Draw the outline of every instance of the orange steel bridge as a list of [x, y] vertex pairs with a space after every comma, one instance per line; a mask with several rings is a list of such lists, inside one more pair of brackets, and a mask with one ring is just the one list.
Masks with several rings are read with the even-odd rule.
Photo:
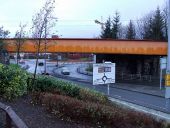
[[[62, 53], [66, 52], [75, 53], [73, 52], [80, 53], [89, 53], [100, 54], [98, 53], [107, 54], [122, 54], [141, 55], [155, 55], [166, 56], [167, 54], [167, 42], [158, 41], [140, 40], [122, 40], [102, 39], [83, 39], [63, 38], [48, 38], [47, 41], [47, 52], [52, 53], [60, 52]], [[37, 48], [36, 42], [38, 41], [37, 39], [33, 39], [27, 38], [29, 39], [25, 39], [25, 42], [21, 49], [21, 52], [29, 52], [33, 53], [36, 52]], [[6, 47], [9, 52], [16, 52], [16, 47], [15, 45], [16, 39], [12, 38], [10, 39], [4, 39], [4, 42], [7, 44]], [[40, 52], [44, 52], [45, 42], [44, 38], [43, 40], [42, 38], [41, 48]]]

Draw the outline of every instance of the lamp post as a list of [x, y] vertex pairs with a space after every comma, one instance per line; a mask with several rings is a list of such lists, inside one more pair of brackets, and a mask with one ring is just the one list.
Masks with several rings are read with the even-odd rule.
[[165, 77], [166, 81], [165, 86], [166, 84], [165, 98], [168, 98], [169, 100], [170, 96], [170, 0], [167, 1], [169, 1], [169, 5], [168, 18], [168, 52], [167, 56], [168, 54], [167, 59], [167, 63], [166, 78]]
[[95, 20], [95, 23], [101, 25], [101, 29], [104, 30], [104, 26], [105, 24], [104, 23], [97, 20]]
[[[105, 23], [103, 23], [103, 18], [101, 16], [101, 21], [97, 20], [98, 19], [94, 20], [95, 23], [101, 25], [101, 26], [102, 31], [104, 31], [105, 25]], [[95, 65], [96, 61], [96, 54], [93, 54], [93, 62]]]

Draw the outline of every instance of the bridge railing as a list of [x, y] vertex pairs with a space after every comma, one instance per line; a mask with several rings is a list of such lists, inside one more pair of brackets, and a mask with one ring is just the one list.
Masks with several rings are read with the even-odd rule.
[[8, 128], [29, 128], [27, 126], [19, 117], [13, 110], [11, 107], [4, 104], [0, 102], [0, 111], [1, 109], [4, 113], [5, 111], [5, 121], [4, 119], [5, 123], [4, 122], [5, 126], [3, 127]]

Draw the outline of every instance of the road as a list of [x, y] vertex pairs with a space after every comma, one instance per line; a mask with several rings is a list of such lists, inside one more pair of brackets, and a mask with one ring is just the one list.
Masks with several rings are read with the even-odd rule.
[[[88, 81], [88, 82], [92, 82], [92, 76], [90, 76], [78, 73], [77, 70], [78, 67], [80, 66], [87, 65], [85, 64], [64, 64], [63, 67], [67, 67], [70, 72], [69, 78], [70, 77], [80, 79]], [[61, 72], [62, 68], [59, 68], [55, 70], [55, 73], [61, 75], [62, 75]]]
[[[143, 106], [149, 108], [164, 112], [169, 113], [170, 115], [170, 100], [165, 98], [151, 95], [137, 92], [126, 90], [125, 90], [118, 88], [114, 87], [117, 86], [116, 84], [108, 86], [109, 85], [92, 85], [92, 78], [91, 76], [87, 76], [85, 77], [84, 75], [77, 73], [77, 67], [81, 65], [76, 64], [78, 65], [64, 65], [67, 66], [70, 70], [71, 74], [70, 76], [72, 77], [76, 77], [76, 79], [71, 78], [67, 77], [60, 77], [65, 80], [70, 81], [79, 85], [83, 87], [93, 89], [97, 91], [101, 92], [109, 96], [110, 97], [125, 101], [135, 104]], [[61, 72], [60, 69], [59, 69], [57, 73], [59, 73]], [[84, 80], [84, 81], [82, 80], [83, 78]]]
[[[160, 111], [165, 112], [170, 114], [170, 100], [165, 98], [142, 93], [131, 91], [130, 91], [117, 88], [113, 87], [118, 85], [115, 85], [117, 84], [108, 86], [106, 85], [99, 85], [93, 86], [90, 81], [92, 81], [92, 77], [90, 76], [88, 76], [77, 73], [77, 67], [81, 65], [82, 64], [65, 64], [62, 66], [66, 66], [70, 71], [71, 72], [69, 76], [71, 77], [66, 76], [62, 76], [61, 72], [61, 68], [56, 69], [55, 64], [53, 63], [48, 63], [47, 66], [47, 72], [54, 75], [54, 76], [58, 77], [59, 73], [60, 74], [60, 78], [66, 81], [70, 81], [79, 85], [80, 86], [87, 88], [93, 89], [103, 93], [109, 96], [110, 97], [116, 98], [121, 100], [146, 107]], [[32, 72], [34, 68], [35, 62], [34, 60], [30, 60], [26, 62], [30, 67], [29, 72]], [[39, 72], [43, 71], [44, 67], [42, 66], [43, 67], [39, 67], [38, 72]], [[53, 74], [53, 72], [55, 69], [56, 74]]]
[[[113, 87], [113, 86], [108, 87], [107, 85], [97, 85], [95, 86], [89, 83], [85, 83], [81, 81], [74, 81], [77, 79], [72, 80], [67, 78], [67, 80], [62, 78], [62, 80], [68, 81], [73, 83], [77, 84], [82, 87], [92, 89], [103, 93], [109, 96], [110, 97], [115, 98], [120, 100], [129, 102], [135, 104], [143, 106], [149, 108], [157, 110], [162, 112], [169, 113], [170, 115], [170, 101], [168, 98], [168, 100], [162, 97], [154, 96], [147, 94], [145, 94], [137, 92], [125, 90]], [[115, 84], [114, 86], [116, 86]]]
[[[24, 64], [20, 64], [21, 66], [22, 67], [26, 65], [30, 66], [29, 67], [27, 70], [28, 72], [33, 73], [34, 73], [36, 60], [34, 59], [28, 59], [24, 60], [25, 63]], [[47, 73], [52, 73], [53, 69], [56, 67], [56, 63], [54, 62], [47, 62]], [[42, 66], [38, 66], [37, 69], [37, 74], [42, 74], [44, 71], [44, 65]], [[39, 59], [39, 62], [44, 62], [44, 59]], [[14, 60], [10, 60], [10, 63], [15, 63], [15, 61]]]

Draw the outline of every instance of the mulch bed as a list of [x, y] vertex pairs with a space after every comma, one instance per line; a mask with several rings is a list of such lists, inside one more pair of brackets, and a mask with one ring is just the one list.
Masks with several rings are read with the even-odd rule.
[[82, 124], [74, 122], [70, 122], [60, 119], [59, 119], [46, 111], [45, 108], [39, 105], [35, 105], [31, 104], [31, 96], [23, 96], [23, 97], [11, 102], [7, 102], [2, 99], [0, 99], [0, 103], [1, 102], [12, 107], [13, 109], [17, 114], [26, 124], [29, 128], [93, 128], [85, 124]]

